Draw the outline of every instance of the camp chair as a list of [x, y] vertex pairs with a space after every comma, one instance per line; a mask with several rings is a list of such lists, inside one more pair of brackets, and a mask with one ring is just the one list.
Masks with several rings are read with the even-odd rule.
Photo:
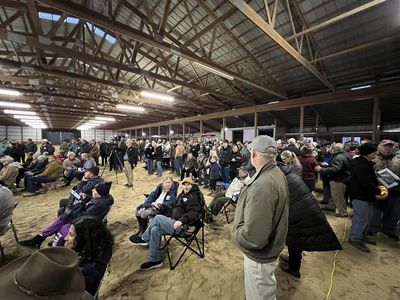
[[[0, 237], [5, 235], [8, 231], [11, 228], [13, 231], [14, 237], [17, 243], [19, 242], [17, 235], [17, 234], [12, 218], [9, 223], [1, 230], [0, 231]], [[4, 259], [5, 256], [4, 251], [4, 247], [8, 245], [12, 239], [12, 237], [5, 242], [6, 243], [1, 243], [1, 240], [0, 243], [0, 250], [2, 259]], [[14, 206], [7, 210], [3, 212], [0, 216], [0, 217], [9, 215], [16, 207], [18, 205], [17, 201]]]
[[[204, 218], [205, 214], [203, 209], [202, 216], [190, 224], [184, 225], [183, 230], [178, 234], [174, 233], [171, 235], [163, 235], [165, 243], [161, 248], [161, 250], [166, 250], [170, 267], [170, 270], [174, 270], [177, 265], [179, 264], [187, 250], [190, 250], [201, 258], [205, 257], [204, 245], [205, 241]], [[184, 248], [179, 257], [175, 263], [173, 262], [169, 248], [170, 244], [173, 239], [177, 240], [180, 243], [184, 246]], [[196, 247], [192, 247], [193, 242]], [[199, 237], [196, 236], [201, 232]]]
[[227, 223], [229, 224], [234, 220], [233, 217], [230, 221], [229, 216], [228, 210], [229, 206], [236, 208], [237, 201], [238, 195], [239, 194], [235, 194], [224, 204], [221, 210], [225, 215]]
[[63, 174], [64, 170], [62, 169], [59, 174], [54, 181], [42, 184], [45, 192], [50, 192], [53, 188], [57, 188], [57, 184], [59, 184], [61, 187], [61, 184], [64, 178]]

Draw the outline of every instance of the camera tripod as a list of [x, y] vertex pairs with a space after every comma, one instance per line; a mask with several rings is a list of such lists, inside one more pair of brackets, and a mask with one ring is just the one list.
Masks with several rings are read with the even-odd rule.
[[[124, 169], [124, 165], [121, 161], [116, 150], [114, 149], [112, 149], [110, 154], [108, 158], [107, 162], [104, 166], [104, 169], [102, 170], [101, 177], [103, 176], [104, 172], [107, 167], [110, 167], [110, 164], [111, 158], [116, 157], [117, 162], [120, 164], [122, 172]], [[115, 169], [116, 164], [114, 162], [114, 167], [116, 179], [116, 184], [118, 184], [118, 172], [116, 168]]]

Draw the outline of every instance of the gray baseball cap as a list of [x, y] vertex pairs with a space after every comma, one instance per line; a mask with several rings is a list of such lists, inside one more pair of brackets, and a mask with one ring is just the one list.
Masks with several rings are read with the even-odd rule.
[[247, 146], [250, 148], [262, 153], [276, 154], [277, 150], [277, 148], [276, 143], [274, 139], [266, 135], [261, 135], [254, 138], [254, 140]]

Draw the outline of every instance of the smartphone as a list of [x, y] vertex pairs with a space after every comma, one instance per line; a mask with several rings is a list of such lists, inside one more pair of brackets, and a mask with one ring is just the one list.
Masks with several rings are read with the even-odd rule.
[[80, 200], [81, 198], [81, 197], [75, 190], [71, 190], [71, 194], [77, 199]]

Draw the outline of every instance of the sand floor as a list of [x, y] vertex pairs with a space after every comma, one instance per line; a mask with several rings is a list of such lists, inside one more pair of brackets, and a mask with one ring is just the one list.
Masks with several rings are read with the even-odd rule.
[[[134, 190], [124, 187], [126, 180], [123, 173], [118, 173], [119, 185], [115, 184], [115, 173], [106, 171], [103, 178], [114, 181], [111, 192], [115, 199], [115, 203], [108, 217], [110, 228], [115, 238], [115, 248], [112, 260], [106, 272], [101, 291], [101, 299], [244, 299], [243, 255], [230, 240], [231, 224], [227, 224], [224, 216], [218, 216], [213, 224], [206, 226], [205, 258], [201, 259], [193, 254], [187, 253], [183, 261], [173, 272], [169, 270], [166, 257], [163, 268], [144, 272], [138, 270], [141, 263], [147, 261], [147, 249], [130, 243], [127, 238], [138, 228], [134, 215], [135, 208], [144, 198], [143, 193], [148, 193], [161, 181], [158, 176], [148, 176], [140, 162], [134, 172]], [[339, 251], [330, 299], [347, 300], [354, 299], [361, 300], [376, 299], [383, 300], [400, 299], [400, 244], [392, 241], [383, 236], [379, 237], [378, 246], [370, 246], [371, 253], [362, 253], [347, 243], [347, 235], [343, 245], [344, 251]], [[304, 256], [301, 271], [302, 279], [296, 279], [277, 269], [276, 274], [278, 284], [277, 299], [309, 300], [325, 298], [329, 288], [334, 252], [320, 252], [316, 253], [306, 252]], [[55, 218], [59, 199], [64, 198], [69, 194], [69, 188], [59, 188], [49, 193], [30, 198], [15, 197], [19, 204], [15, 211], [14, 222], [21, 240], [29, 238], [38, 233]], [[0, 263], [2, 265], [20, 256], [30, 254], [32, 250], [20, 247], [11, 242], [6, 249], [6, 259]], [[341, 240], [347, 219], [338, 219], [327, 213], [328, 220]], [[176, 246], [173, 251], [175, 255], [180, 248]], [[351, 223], [350, 219], [347, 224], [347, 234]], [[211, 197], [206, 197], [207, 202], [211, 201]], [[170, 175], [167, 170], [163, 175]]]

